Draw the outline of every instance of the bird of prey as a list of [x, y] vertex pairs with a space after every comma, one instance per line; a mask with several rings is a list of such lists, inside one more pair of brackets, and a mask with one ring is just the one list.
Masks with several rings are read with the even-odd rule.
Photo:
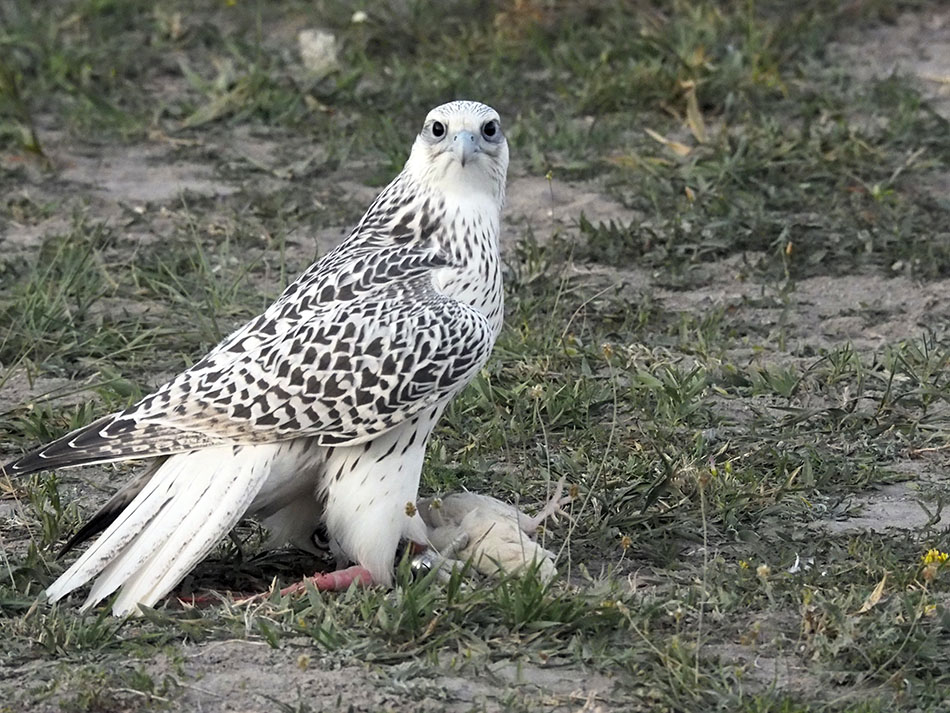
[[427, 440], [447, 404], [484, 367], [502, 325], [503, 303], [499, 233], [509, 155], [498, 113], [485, 104], [456, 100], [429, 111], [402, 172], [381, 192], [346, 239], [298, 277], [266, 311], [231, 334], [194, 365], [125, 410], [101, 418], [4, 466], [9, 474], [136, 459], [150, 461], [142, 473], [119, 491], [66, 546], [102, 534], [45, 592], [52, 602], [95, 579], [83, 608], [89, 608], [121, 588], [111, 607], [118, 616], [162, 599], [243, 517], [254, 516], [269, 529], [273, 542], [289, 542], [311, 552], [320, 547], [314, 533], [323, 532], [339, 563], [356, 563], [315, 582], [345, 585], [356, 580], [390, 585], [399, 540], [425, 541], [425, 524], [414, 509]]

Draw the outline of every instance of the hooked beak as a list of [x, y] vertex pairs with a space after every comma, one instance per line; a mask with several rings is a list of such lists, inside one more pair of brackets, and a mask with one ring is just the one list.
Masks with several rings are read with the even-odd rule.
[[453, 137], [452, 150], [453, 154], [458, 158], [463, 168], [469, 160], [479, 151], [477, 139], [475, 135], [468, 131], [460, 131]]

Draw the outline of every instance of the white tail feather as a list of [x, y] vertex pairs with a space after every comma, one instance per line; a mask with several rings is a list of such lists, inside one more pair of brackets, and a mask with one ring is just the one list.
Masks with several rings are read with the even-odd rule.
[[165, 477], [169, 472], [169, 465], [177, 459], [173, 458], [165, 463], [136, 497], [84, 553], [45, 591], [50, 601], [56, 601], [75, 589], [82, 586], [105, 568], [135, 537], [145, 526], [149, 524], [167, 500], [169, 487], [174, 486], [174, 478]]
[[[198, 562], [202, 560], [241, 518], [256, 495], [267, 475], [267, 461], [255, 461], [249, 470], [237, 470], [230, 472], [231, 482], [226, 481], [227, 476], [219, 473], [219, 477], [204, 494], [199, 502], [181, 521], [177, 531], [192, 534], [188, 537], [169, 538], [161, 548], [124, 585], [113, 605], [113, 611], [133, 611], [138, 603], [151, 604], [172, 589]], [[241, 485], [249, 481], [256, 485], [252, 489]]]
[[[165, 477], [169, 484], [169, 488], [159, 488], [152, 499], [164, 496], [158, 510], [151, 520], [142, 523], [134, 538], [120, 550], [113, 553], [113, 559], [100, 571], [84, 605], [85, 610], [112, 593], [143, 567], [147, 566], [155, 551], [166, 543], [180, 527], [183, 518], [190, 508], [196, 507], [209, 488], [208, 475], [215, 471], [203, 469], [194, 473], [195, 466], [201, 467], [197, 457], [183, 459], [173, 458], [155, 477]], [[152, 510], [152, 504], [144, 500], [143, 505]]]
[[170, 457], [159, 469], [148, 484], [100, 537], [47, 591], [48, 598], [55, 601], [99, 575], [83, 608], [87, 609], [122, 586], [122, 591], [113, 605], [113, 614], [120, 615], [135, 611], [138, 604], [152, 605], [171, 590], [185, 574], [213, 548], [225, 533], [239, 521], [265, 482], [271, 465], [281, 446], [275, 444], [237, 448], [216, 447]]

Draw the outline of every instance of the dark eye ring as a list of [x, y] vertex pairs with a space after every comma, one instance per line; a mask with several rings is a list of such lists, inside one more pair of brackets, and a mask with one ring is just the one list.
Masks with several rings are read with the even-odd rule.
[[500, 131], [498, 124], [495, 120], [490, 120], [482, 126], [482, 133], [483, 137], [489, 140], [496, 140]]
[[438, 121], [434, 121], [431, 125], [430, 129], [433, 136], [438, 139], [443, 137], [446, 132], [446, 128], [444, 124]]

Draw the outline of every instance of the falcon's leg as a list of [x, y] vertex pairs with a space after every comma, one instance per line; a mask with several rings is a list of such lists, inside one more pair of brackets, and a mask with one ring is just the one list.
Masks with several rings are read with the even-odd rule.
[[325, 448], [317, 445], [314, 439], [304, 438], [291, 441], [288, 446], [298, 457], [296, 467], [272, 470], [264, 486], [248, 510], [248, 516], [255, 518], [267, 529], [269, 535], [264, 548], [275, 548], [289, 543], [302, 550], [320, 556], [327, 552], [314, 541], [313, 535], [321, 526], [324, 508], [322, 500], [315, 496], [322, 476]]
[[427, 440], [442, 410], [442, 406], [436, 406], [366, 443], [355, 446], [328, 449], [323, 486], [326, 497], [325, 520], [331, 541], [336, 544], [345, 557], [368, 570], [374, 583], [388, 585], [392, 583], [395, 555], [399, 540], [406, 539], [416, 542], [426, 542], [426, 527], [416, 510], [418, 488]]

